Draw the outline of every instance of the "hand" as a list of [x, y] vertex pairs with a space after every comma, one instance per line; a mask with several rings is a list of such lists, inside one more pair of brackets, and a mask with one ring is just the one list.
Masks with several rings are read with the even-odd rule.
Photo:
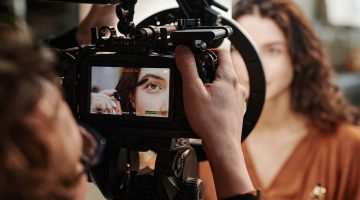
[[121, 115], [122, 113], [120, 102], [116, 100], [115, 99], [113, 96], [114, 92], [116, 92], [116, 90], [114, 89], [107, 89], [109, 90], [104, 90], [98, 93], [91, 93], [91, 112], [94, 113], [101, 112], [99, 113], [110, 114], [117, 114]]
[[94, 27], [109, 26], [116, 26], [118, 21], [115, 10], [116, 10], [116, 5], [100, 5], [94, 4], [91, 9], [89, 13], [85, 18], [79, 25], [76, 33], [76, 37], [79, 44], [87, 45], [91, 44], [91, 33], [90, 29]]
[[246, 109], [245, 96], [245, 89], [238, 83], [234, 68], [232, 64], [230, 53], [230, 46], [228, 45], [216, 51], [219, 60], [214, 82], [207, 84], [203, 84], [197, 73], [196, 63], [191, 51], [186, 46], [178, 46], [175, 51], [175, 57], [177, 66], [181, 74], [183, 82], [183, 94], [185, 111], [190, 125], [194, 131], [203, 141], [203, 146], [212, 170], [218, 198], [221, 199], [235, 195], [245, 193], [254, 190], [253, 186], [246, 167], [241, 147], [241, 138], [243, 118]]
[[[245, 95], [245, 90], [238, 82], [236, 74], [233, 67], [229, 50], [227, 49], [228, 45], [220, 49], [214, 50], [218, 57], [218, 65], [214, 81], [204, 85], [198, 75], [194, 58], [190, 50], [184, 46], [178, 46], [175, 53], [176, 63], [181, 73], [183, 81], [184, 103], [185, 111], [190, 124], [193, 129], [205, 143], [213, 141], [217, 143], [219, 140], [228, 139], [236, 141], [240, 143], [242, 130], [243, 117], [246, 110]], [[226, 136], [222, 134], [230, 134]]]

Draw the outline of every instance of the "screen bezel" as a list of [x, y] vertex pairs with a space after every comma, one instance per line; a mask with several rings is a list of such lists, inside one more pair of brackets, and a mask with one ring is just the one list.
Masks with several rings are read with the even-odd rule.
[[[176, 67], [174, 61], [173, 57], [154, 56], [142, 55], [135, 55], [102, 54], [91, 56], [86, 58], [81, 66], [81, 73], [80, 90], [81, 98], [79, 107], [80, 106], [82, 117], [91, 122], [92, 123], [99, 123], [105, 125], [110, 125], [119, 124], [119, 120], [123, 123], [136, 122], [168, 123], [173, 120], [174, 114], [174, 81], [175, 83], [174, 71]], [[93, 67], [121, 67], [148, 68], [164, 68], [169, 69], [170, 73], [169, 96], [169, 104], [168, 117], [153, 117], [145, 116], [125, 115], [95, 114], [90, 112], [91, 94], [91, 75]]]

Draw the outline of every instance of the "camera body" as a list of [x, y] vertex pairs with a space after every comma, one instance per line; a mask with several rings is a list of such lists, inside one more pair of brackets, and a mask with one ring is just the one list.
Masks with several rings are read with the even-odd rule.
[[[186, 119], [183, 105], [182, 88], [182, 79], [176, 66], [174, 54], [175, 47], [180, 44], [188, 46], [193, 52], [199, 77], [204, 83], [210, 83], [214, 79], [217, 63], [217, 56], [207, 47], [216, 47], [227, 37], [232, 34], [232, 29], [228, 26], [201, 26], [199, 19], [183, 19], [174, 24], [159, 26], [150, 26], [134, 30], [126, 37], [117, 35], [115, 28], [106, 26], [92, 29], [92, 45], [82, 47], [75, 50], [61, 51], [61, 59], [65, 66], [60, 67], [66, 99], [78, 120], [90, 125], [107, 139], [107, 146], [103, 160], [99, 165], [91, 169], [90, 174], [91, 180], [95, 182], [105, 197], [111, 199], [202, 199], [203, 187], [201, 180], [197, 179], [198, 175], [197, 168], [198, 155], [188, 142], [178, 138], [196, 138]], [[155, 168], [152, 175], [147, 174], [141, 175], [143, 170], [139, 168], [137, 151], [147, 151], [149, 148], [157, 153]]]
[[200, 26], [200, 20], [188, 19], [177, 20], [177, 25], [151, 26], [139, 29], [132, 33], [132, 37], [117, 36], [115, 29], [107, 26], [92, 29], [92, 45], [82, 47], [76, 51], [70, 51], [73, 57], [73, 67], [66, 67], [72, 71], [67, 73], [72, 75], [68, 79], [71, 83], [65, 81], [64, 85], [67, 99], [76, 117], [83, 122], [89, 124], [105, 136], [110, 135], [125, 136], [123, 135], [168, 138], [196, 138], [186, 119], [183, 105], [182, 90], [182, 81], [179, 72], [176, 67], [174, 55], [174, 50], [177, 45], [181, 44], [189, 46], [194, 54], [199, 76], [204, 83], [212, 82], [215, 74], [217, 62], [216, 56], [212, 51], [208, 50], [208, 46], [213, 47], [220, 44], [222, 40], [232, 34], [232, 29], [227, 26]]

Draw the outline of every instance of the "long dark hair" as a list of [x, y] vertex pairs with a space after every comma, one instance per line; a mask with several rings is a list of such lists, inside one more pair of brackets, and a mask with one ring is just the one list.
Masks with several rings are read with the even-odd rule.
[[129, 114], [133, 114], [135, 113], [135, 109], [132, 104], [132, 98], [135, 98], [135, 93], [136, 85], [138, 82], [140, 70], [140, 68], [131, 68], [125, 67], [127, 68], [123, 68], [123, 70], [118, 82], [115, 88], [117, 91], [120, 97], [120, 102], [121, 108], [123, 112], [128, 112]]
[[284, 34], [287, 41], [290, 57], [294, 66], [294, 77], [291, 84], [291, 105], [293, 110], [307, 117], [309, 122], [313, 126], [321, 131], [328, 132], [333, 132], [340, 123], [347, 122], [357, 124], [359, 123], [359, 115], [355, 108], [348, 103], [333, 81], [334, 73], [327, 55], [319, 39], [315, 34], [310, 22], [306, 19], [299, 8], [291, 0], [239, 0], [234, 9], [233, 18], [237, 19], [242, 16], [257, 13], [262, 17], [269, 18], [274, 21]]

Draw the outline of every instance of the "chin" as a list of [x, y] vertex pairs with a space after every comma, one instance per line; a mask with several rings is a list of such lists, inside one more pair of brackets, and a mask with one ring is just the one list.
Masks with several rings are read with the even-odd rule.
[[265, 101], [270, 101], [283, 99], [282, 102], [286, 99], [290, 97], [290, 91], [289, 87], [284, 88], [281, 90], [274, 91], [271, 87], [267, 87], [266, 92], [266, 93]]

